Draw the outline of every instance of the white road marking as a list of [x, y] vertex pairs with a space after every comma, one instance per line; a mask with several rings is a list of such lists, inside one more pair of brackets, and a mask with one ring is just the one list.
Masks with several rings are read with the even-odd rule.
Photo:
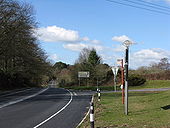
[[66, 91], [69, 91], [69, 92], [71, 96], [71, 97], [68, 103], [62, 108], [51, 116], [39, 124], [33, 127], [34, 128], [38, 128], [39, 127], [50, 120], [61, 112], [65, 109], [66, 109], [66, 108], [72, 101], [73, 94], [72, 93], [68, 90]]
[[40, 91], [39, 92], [29, 96], [25, 97], [24, 98], [13, 101], [7, 103], [2, 105], [0, 105], [0, 109], [8, 106], [11, 105], [21, 102], [28, 99], [36, 96], [42, 93], [48, 89], [47, 87], [46, 89], [44, 89]]
[[33, 89], [31, 88], [29, 89], [27, 89], [15, 92], [3, 95], [0, 96], [1, 97], [7, 96], [15, 94], [22, 92], [23, 92]]
[[74, 92], [72, 93], [76, 96], [78, 95]]
[[[78, 128], [85, 120], [89, 114], [90, 112], [90, 107], [88, 107], [89, 109], [85, 116], [77, 126], [76, 128]], [[93, 94], [91, 101], [91, 103], [94, 99], [94, 96]]]

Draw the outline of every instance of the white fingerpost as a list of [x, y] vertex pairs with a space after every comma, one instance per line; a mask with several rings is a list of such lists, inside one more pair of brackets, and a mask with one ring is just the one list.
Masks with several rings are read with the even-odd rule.
[[114, 76], [114, 89], [116, 92], [116, 78], [119, 68], [120, 67], [114, 66], [113, 65], [112, 69]]

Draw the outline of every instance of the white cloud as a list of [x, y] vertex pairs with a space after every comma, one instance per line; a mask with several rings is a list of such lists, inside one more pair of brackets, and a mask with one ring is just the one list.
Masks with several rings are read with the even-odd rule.
[[105, 49], [105, 47], [100, 45], [89, 45], [90, 48], [94, 48], [98, 51], [101, 51]]
[[58, 61], [59, 57], [58, 58], [57, 54], [51, 54], [49, 57], [51, 60], [55, 62]]
[[124, 35], [120, 36], [116, 36], [112, 37], [112, 40], [118, 42], [123, 42], [127, 40], [131, 40], [128, 36]]
[[84, 37], [80, 40], [83, 41], [89, 41], [91, 40], [87, 37]]
[[94, 44], [99, 44], [102, 43], [98, 40], [91, 40], [90, 42]]
[[111, 57], [111, 55], [101, 54], [102, 59], [105, 61], [110, 61], [114, 59], [116, 57], [112, 55]]
[[99, 45], [92, 44], [88, 43], [84, 44], [85, 43], [76, 43], [72, 44], [74, 43], [70, 43], [68, 44], [64, 44], [63, 47], [70, 50], [74, 51], [78, 51], [78, 52], [82, 50], [84, 48], [94, 48], [98, 51], [101, 51], [105, 48], [103, 46]]
[[115, 51], [116, 52], [124, 52], [125, 51], [125, 47], [122, 45], [117, 45], [113, 47], [116, 47], [112, 49]]
[[80, 51], [84, 48], [85, 48], [89, 47], [85, 44], [81, 43], [77, 43], [75, 44], [64, 44], [63, 47], [70, 50], [75, 51]]
[[74, 42], [87, 41], [89, 40], [88, 37], [85, 37], [81, 38], [78, 32], [78, 31], [71, 30], [67, 30], [67, 29], [55, 26], [47, 26], [49, 27], [44, 27], [36, 29], [35, 32], [36, 30], [36, 35], [38, 36], [39, 40], [46, 42]]
[[170, 0], [164, 0], [169, 3], [170, 3]]
[[135, 68], [141, 66], [147, 66], [153, 62], [159, 62], [161, 58], [170, 58], [170, 51], [168, 51], [158, 48], [154, 48], [152, 49], [144, 49], [139, 51], [132, 54], [130, 58], [131, 58], [130, 63], [131, 61], [131, 66]]

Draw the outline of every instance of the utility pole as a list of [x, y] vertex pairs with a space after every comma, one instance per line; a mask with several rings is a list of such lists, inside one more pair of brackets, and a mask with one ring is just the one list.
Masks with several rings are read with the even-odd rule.
[[130, 48], [126, 47], [125, 58], [125, 114], [128, 115], [128, 49]]
[[129, 46], [133, 43], [131, 41], [127, 40], [123, 42], [125, 43], [122, 44], [124, 44], [126, 48], [125, 53], [125, 114], [128, 115], [128, 64], [129, 54], [128, 56], [129, 50]]

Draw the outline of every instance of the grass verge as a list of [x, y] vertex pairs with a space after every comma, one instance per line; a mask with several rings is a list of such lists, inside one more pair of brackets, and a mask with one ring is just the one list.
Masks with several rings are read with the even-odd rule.
[[170, 80], [150, 80], [146, 81], [144, 85], [132, 87], [129, 88], [131, 89], [138, 89], [151, 88], [170, 88]]
[[[124, 105], [122, 105], [121, 100], [121, 93], [116, 93], [102, 94], [102, 98], [101, 102], [97, 102], [96, 97], [95, 100], [95, 128], [170, 128], [170, 99], [169, 101], [170, 95], [170, 91], [166, 91], [164, 92], [130, 92], [129, 95], [129, 114], [128, 116], [124, 115]], [[84, 123], [82, 124], [80, 128], [90, 128], [89, 121], [89, 119], [86, 119]], [[168, 110], [165, 110], [161, 107], [164, 107]]]

